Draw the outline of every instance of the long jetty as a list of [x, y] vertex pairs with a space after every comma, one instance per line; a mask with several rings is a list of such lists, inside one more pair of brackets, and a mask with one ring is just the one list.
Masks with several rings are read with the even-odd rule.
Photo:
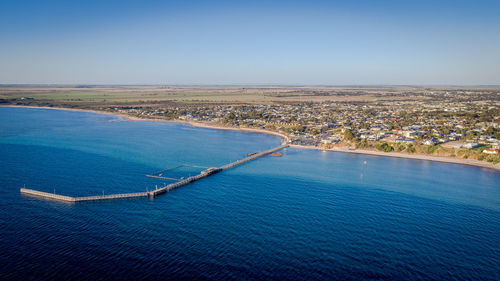
[[227, 170], [239, 165], [240, 165], [253, 160], [259, 158], [277, 151], [282, 149], [288, 147], [288, 144], [284, 144], [284, 145], [277, 147], [271, 149], [266, 151], [257, 153], [242, 159], [225, 165], [219, 168], [222, 170]]
[[54, 200], [74, 203], [74, 202], [97, 201], [102, 200], [123, 199], [132, 198], [145, 197], [149, 196], [149, 192], [127, 193], [120, 194], [100, 195], [95, 196], [73, 197], [60, 195], [53, 193], [44, 192], [25, 188], [21, 188], [20, 191], [22, 194]]
[[[199, 174], [164, 186], [148, 192], [127, 193], [91, 196], [79, 197], [73, 197], [61, 195], [53, 193], [39, 191], [25, 188], [21, 188], [20, 191], [22, 194], [60, 201], [73, 203], [105, 200], [122, 199], [146, 197], [155, 197], [159, 195], [188, 184], [206, 177], [210, 176], [219, 172], [233, 168], [237, 166], [259, 158], [280, 150], [289, 146], [287, 143], [280, 146], [270, 149], [266, 151], [257, 153], [247, 157], [220, 167], [212, 167], [204, 170]], [[153, 178], [163, 178], [156, 176], [149, 176]]]

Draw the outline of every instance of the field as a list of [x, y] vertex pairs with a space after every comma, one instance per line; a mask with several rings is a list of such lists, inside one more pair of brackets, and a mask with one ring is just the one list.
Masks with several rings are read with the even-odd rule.
[[182, 104], [260, 104], [309, 102], [321, 102], [325, 101], [338, 102], [358, 102], [392, 100], [423, 99], [428, 98], [418, 94], [424, 88], [408, 87], [303, 87], [273, 86], [260, 87], [224, 86], [56, 86], [0, 86], [0, 102], [12, 104], [78, 107], [88, 107], [122, 105], [131, 105], [146, 106], [177, 103]]
[[[225, 126], [263, 129], [287, 135], [293, 144], [317, 147], [323, 142], [332, 144], [331, 137], [342, 146], [400, 152], [428, 154], [469, 159], [487, 160], [496, 163], [500, 160], [497, 155], [486, 155], [482, 153], [483, 149], [492, 147], [500, 137], [498, 130], [498, 106], [500, 91], [498, 87], [421, 87], [399, 86], [364, 87], [290, 86], [36, 86], [0, 86], [0, 105], [56, 107], [104, 111], [127, 115], [131, 118], [195, 121]], [[433, 144], [457, 140], [484, 143], [481, 148], [469, 150], [450, 149]], [[404, 145], [395, 141], [409, 137], [415, 144]], [[431, 141], [431, 146], [423, 145], [423, 141]]]

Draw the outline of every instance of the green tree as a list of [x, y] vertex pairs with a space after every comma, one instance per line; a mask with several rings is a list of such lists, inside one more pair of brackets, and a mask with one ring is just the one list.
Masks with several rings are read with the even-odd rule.
[[414, 145], [412, 144], [408, 144], [407, 148], [406, 149], [407, 152], [410, 153], [415, 153], [416, 151], [416, 149]]
[[236, 119], [236, 118], [235, 114], [231, 112], [232, 113], [227, 114], [224, 118], [222, 122], [225, 124], [228, 124], [234, 122], [232, 121]]
[[377, 150], [378, 149], [385, 152], [389, 152], [394, 151], [394, 148], [389, 144], [385, 142], [381, 143], [381, 144], [377, 146]]
[[345, 130], [344, 133], [344, 139], [349, 140], [351, 140], [355, 138], [355, 136], [351, 130]]

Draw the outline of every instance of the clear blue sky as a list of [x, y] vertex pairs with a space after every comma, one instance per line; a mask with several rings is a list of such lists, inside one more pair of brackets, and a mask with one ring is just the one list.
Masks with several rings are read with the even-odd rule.
[[500, 84], [500, 1], [475, 0], [363, 1], [194, 1], [48, 1], [0, 0], [0, 83], [133, 84], [328, 84], [332, 85], [361, 84]]

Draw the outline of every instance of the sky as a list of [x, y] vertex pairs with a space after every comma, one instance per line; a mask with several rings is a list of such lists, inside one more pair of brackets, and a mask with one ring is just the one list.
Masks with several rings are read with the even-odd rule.
[[235, 1], [126, 1], [77, 1], [0, 0], [0, 84], [119, 84], [284, 85], [500, 85], [500, 0], [442, 0], [314, 1]]

